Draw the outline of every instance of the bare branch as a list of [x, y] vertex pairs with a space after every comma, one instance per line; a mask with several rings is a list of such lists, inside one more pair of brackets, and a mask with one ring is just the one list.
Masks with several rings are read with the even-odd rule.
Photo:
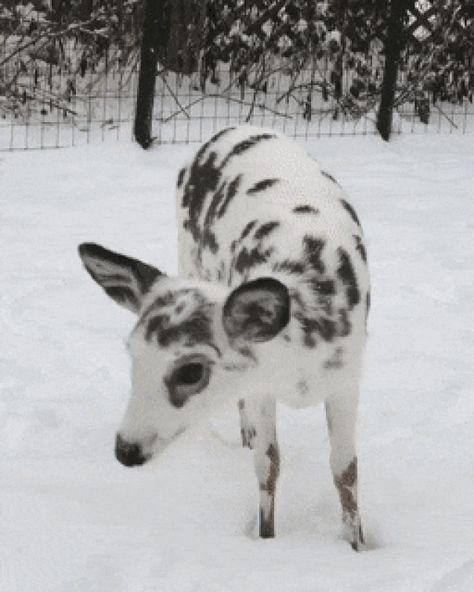
[[162, 71], [158, 71], [157, 74], [163, 82], [166, 87], [178, 106], [179, 108], [178, 114], [180, 112], [181, 112], [185, 115], [187, 119], [190, 119], [190, 116], [180, 102], [177, 96], [172, 89], [168, 83], [166, 79], [166, 76], [163, 75]]
[[[253, 105], [250, 102], [221, 94], [215, 93], [204, 95], [188, 103], [183, 109], [189, 110], [193, 106], [208, 99], [213, 98], [221, 99], [232, 102], [248, 106]], [[267, 106], [263, 104], [259, 104], [258, 107], [264, 111], [268, 111], [280, 117], [288, 119], [292, 119], [292, 116], [282, 113]], [[175, 117], [181, 112], [181, 109], [164, 118], [160, 118], [158, 119], [164, 123], [167, 123]]]

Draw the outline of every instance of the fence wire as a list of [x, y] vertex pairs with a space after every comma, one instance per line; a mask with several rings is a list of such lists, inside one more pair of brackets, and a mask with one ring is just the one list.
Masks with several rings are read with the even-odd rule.
[[[256, 69], [247, 73], [245, 85], [225, 64], [220, 64], [208, 79], [203, 81], [198, 74], [182, 75], [162, 69], [157, 73], [153, 133], [158, 143], [179, 143], [200, 142], [216, 129], [239, 122], [248, 122], [282, 131], [289, 136], [305, 138], [376, 133], [375, 122], [379, 96], [373, 88], [354, 92], [354, 69], [341, 70], [340, 81], [333, 80], [334, 64], [314, 58], [307, 68], [294, 75], [291, 60], [276, 61], [268, 66], [265, 76]], [[131, 136], [138, 82], [138, 52], [127, 52], [126, 61], [118, 49], [104, 48], [103, 53], [88, 57], [87, 47], [72, 42], [62, 49], [61, 58], [54, 60], [20, 51], [8, 59], [15, 51], [15, 40], [3, 40], [0, 45], [0, 151], [55, 148], [99, 142]], [[407, 87], [407, 72], [402, 69], [399, 80], [399, 104], [395, 109], [394, 133], [436, 133], [461, 134], [474, 130], [474, 107], [471, 94], [460, 98], [454, 92], [451, 96], [437, 97], [433, 94]], [[380, 59], [372, 63], [372, 80], [381, 79], [383, 69]]]

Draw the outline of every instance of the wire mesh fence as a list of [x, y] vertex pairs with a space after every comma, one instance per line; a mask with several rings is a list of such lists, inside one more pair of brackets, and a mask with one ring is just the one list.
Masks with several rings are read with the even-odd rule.
[[[249, 122], [279, 130], [290, 136], [303, 138], [338, 135], [376, 134], [375, 123], [378, 100], [376, 94], [365, 93], [355, 98], [349, 91], [353, 82], [353, 71], [343, 72], [341, 96], [337, 98], [326, 89], [330, 73], [328, 65], [316, 63], [314, 67], [292, 74], [290, 66], [276, 66], [274, 72], [266, 78], [264, 86], [250, 83], [242, 85], [224, 65], [217, 69], [212, 81], [207, 81], [204, 91], [197, 75], [186, 76], [163, 70], [159, 72], [156, 83], [153, 131], [158, 143], [198, 142], [220, 127], [238, 122]], [[15, 91], [0, 97], [0, 150], [43, 149], [71, 146], [131, 136], [137, 90], [138, 74], [138, 60], [123, 64], [117, 51], [106, 51], [94, 68], [81, 71], [80, 63], [84, 50], [71, 47], [67, 52], [67, 59], [57, 65], [45, 64], [35, 60], [28, 62], [17, 56], [15, 63], [2, 66], [2, 80], [11, 80], [15, 75]], [[468, 98], [439, 101], [413, 95], [395, 109], [394, 133], [465, 133], [474, 129], [474, 107]], [[400, 77], [400, 87], [404, 82], [403, 71]]]
[[[196, 82], [172, 73], [159, 76], [156, 89], [154, 131], [159, 143], [170, 143], [202, 141], [212, 131], [237, 122], [248, 122], [278, 130], [292, 137], [306, 138], [325, 136], [364, 135], [377, 133], [375, 125], [378, 102], [377, 94], [364, 93], [355, 98], [349, 91], [353, 82], [353, 71], [344, 72], [342, 78], [342, 94], [337, 97], [327, 91], [324, 81], [329, 78], [329, 70], [319, 64], [318, 68], [300, 71], [296, 77], [283, 68], [266, 78], [265, 89], [240, 86], [227, 69], [216, 70], [216, 83], [207, 84], [204, 94]], [[396, 107], [393, 133], [466, 133], [474, 128], [474, 106], [468, 99], [436, 101], [414, 95]], [[400, 88], [406, 83], [402, 72], [400, 78]]]
[[[190, 73], [182, 74], [160, 65], [156, 79], [153, 135], [158, 143], [199, 142], [218, 128], [239, 122], [248, 122], [279, 130], [290, 136], [304, 138], [377, 133], [375, 125], [384, 65], [383, 46], [371, 43], [361, 54], [344, 52], [347, 41], [327, 30], [324, 43], [300, 49], [290, 47], [271, 51], [236, 67], [235, 63], [216, 60], [211, 69], [202, 65]], [[139, 51], [136, 33], [131, 44], [104, 41], [95, 33], [93, 50], [81, 36], [67, 35], [60, 42], [50, 33], [30, 44], [31, 35], [0, 34], [0, 151], [57, 148], [131, 136], [138, 85]], [[461, 55], [458, 70], [447, 60], [438, 59], [440, 66], [433, 72], [433, 60], [420, 59], [436, 52], [450, 54], [421, 36], [417, 46], [411, 46], [400, 68], [393, 133], [467, 133], [474, 130], [474, 106], [472, 100], [474, 80], [474, 56]], [[417, 21], [413, 21], [410, 29], [416, 32]], [[428, 62], [432, 71], [423, 72]]]
[[[120, 51], [107, 49], [85, 68], [87, 49], [71, 43], [63, 49], [61, 58], [56, 64], [27, 53], [20, 52], [0, 67], [0, 150], [39, 149], [64, 147], [116, 138], [130, 133], [130, 123], [133, 118], [136, 95], [137, 63], [123, 63]], [[15, 48], [4, 43], [0, 56], [11, 55]]]

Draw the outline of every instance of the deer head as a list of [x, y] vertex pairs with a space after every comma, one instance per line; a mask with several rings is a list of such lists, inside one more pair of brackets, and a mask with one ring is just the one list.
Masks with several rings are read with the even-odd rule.
[[264, 356], [262, 348], [278, 341], [274, 339], [288, 323], [290, 318], [290, 297], [286, 286], [274, 278], [260, 277], [232, 289], [223, 285], [164, 275], [156, 268], [137, 260], [110, 251], [96, 244], [86, 243], [79, 246], [79, 253], [86, 270], [114, 301], [133, 312], [138, 317], [126, 344], [131, 358], [131, 395], [125, 416], [117, 434], [115, 451], [118, 461], [128, 466], [143, 464], [189, 426], [210, 414], [222, 403], [259, 389], [262, 381], [266, 382], [264, 390], [282, 388], [281, 380], [275, 378], [273, 387], [271, 365], [275, 366], [276, 352], [267, 349]]

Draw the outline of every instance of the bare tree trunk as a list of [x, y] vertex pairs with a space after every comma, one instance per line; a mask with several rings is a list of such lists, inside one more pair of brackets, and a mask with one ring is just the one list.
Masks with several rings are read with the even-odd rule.
[[383, 139], [388, 142], [392, 129], [393, 108], [395, 96], [398, 71], [401, 53], [404, 45], [404, 29], [406, 13], [411, 0], [391, 0], [390, 5], [390, 11], [388, 19], [388, 25], [387, 38], [385, 44], [385, 63], [384, 74], [382, 84], [382, 93], [377, 120], [377, 128]]
[[158, 58], [157, 47], [163, 43], [163, 37], [167, 38], [169, 31], [167, 25], [169, 21], [169, 4], [167, 0], [145, 0], [143, 31], [141, 47], [141, 56], [137, 99], [134, 132], [135, 139], [145, 149], [149, 147], [153, 141], [152, 134], [152, 122], [157, 62]]

